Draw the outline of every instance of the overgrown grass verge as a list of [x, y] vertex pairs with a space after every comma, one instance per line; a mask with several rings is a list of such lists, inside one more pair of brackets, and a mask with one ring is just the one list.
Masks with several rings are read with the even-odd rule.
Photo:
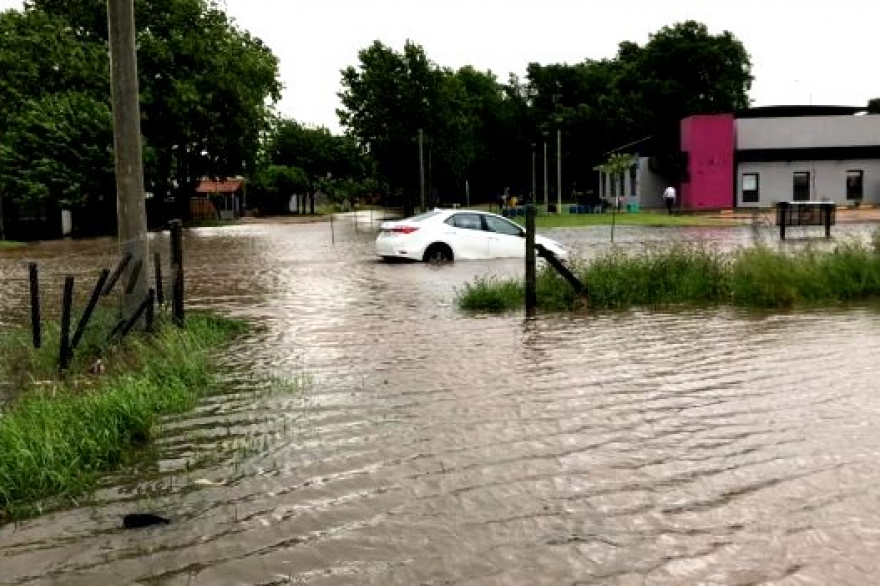
[[[108, 372], [99, 376], [68, 376], [63, 380], [53, 380], [45, 368], [54, 369], [54, 361], [46, 357], [57, 349], [48, 343], [42, 351], [32, 351], [33, 381], [0, 411], [0, 520], [20, 517], [32, 513], [44, 498], [71, 498], [93, 487], [99, 474], [116, 468], [132, 449], [150, 439], [159, 417], [192, 408], [211, 383], [212, 351], [245, 330], [245, 323], [211, 314], [191, 314], [184, 329], [163, 325], [155, 334], [132, 337], [104, 357], [108, 364]], [[4, 348], [15, 350], [15, 343], [7, 343]], [[8, 355], [4, 352], [4, 364], [8, 366]]]
[[[811, 248], [789, 253], [761, 247], [740, 250], [732, 254], [725, 254], [708, 245], [676, 244], [632, 254], [615, 251], [609, 252], [587, 263], [574, 261], [571, 268], [589, 288], [589, 307], [599, 309], [622, 309], [637, 306], [645, 307], [696, 306], [727, 304], [743, 307], [771, 309], [834, 304], [880, 298], [880, 254], [870, 246], [857, 242], [846, 242], [829, 252]], [[519, 279], [495, 279], [479, 278], [458, 292], [457, 301], [460, 308], [468, 311], [501, 312], [520, 309], [524, 302], [524, 285]], [[548, 266], [538, 273], [537, 296], [539, 309], [550, 311], [569, 311], [584, 305], [569, 285]]]

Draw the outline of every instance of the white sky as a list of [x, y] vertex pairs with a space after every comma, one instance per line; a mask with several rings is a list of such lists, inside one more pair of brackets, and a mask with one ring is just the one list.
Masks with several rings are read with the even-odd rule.
[[[880, 33], [880, 3], [875, 0], [837, 0], [833, 2], [808, 2], [801, 0], [635, 0], [623, 1], [553, 0], [299, 0], [220, 0], [238, 24], [263, 40], [279, 58], [285, 91], [278, 110], [303, 122], [324, 125], [336, 131], [340, 69], [357, 63], [357, 52], [377, 39], [399, 51], [408, 38], [422, 45], [435, 63], [455, 68], [468, 64], [482, 70], [490, 69], [504, 82], [510, 71], [522, 75], [531, 60], [545, 64], [614, 56], [619, 42], [629, 40], [643, 44], [651, 33], [666, 25], [689, 19], [705, 22], [714, 34], [728, 29], [742, 41], [752, 57], [754, 81], [751, 95], [756, 105], [789, 104], [836, 104], [861, 106], [880, 94], [880, 76], [876, 75]], [[19, 0], [0, 0], [0, 8], [21, 6]]]

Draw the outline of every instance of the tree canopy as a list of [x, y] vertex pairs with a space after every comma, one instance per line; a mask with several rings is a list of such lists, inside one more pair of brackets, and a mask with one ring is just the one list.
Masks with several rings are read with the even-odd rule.
[[[136, 3], [138, 63], [147, 190], [163, 196], [173, 194], [185, 202], [200, 177], [232, 177], [255, 165], [261, 139], [270, 126], [272, 104], [281, 96], [277, 59], [262, 42], [233, 24], [219, 7], [206, 0], [157, 0]], [[31, 0], [22, 11], [11, 10], [0, 14], [0, 134], [3, 138], [5, 164], [0, 171], [5, 196], [19, 204], [39, 196], [69, 203], [29, 165], [37, 153], [46, 153], [42, 160], [53, 159], [55, 177], [89, 176], [70, 183], [70, 190], [82, 188], [78, 199], [82, 204], [91, 197], [115, 206], [115, 198], [96, 192], [104, 166], [86, 167], [75, 158], [65, 157], [59, 145], [76, 143], [85, 135], [97, 152], [112, 154], [112, 133], [95, 131], [109, 110], [110, 96], [106, 4], [105, 0]], [[30, 132], [37, 124], [48, 123], [50, 110], [66, 112], [49, 133]], [[63, 108], [73, 104], [83, 105], [95, 118]]]
[[643, 46], [630, 42], [621, 43], [614, 58], [567, 64], [528, 64], [525, 81], [512, 76], [502, 84], [493, 74], [466, 67], [455, 72], [431, 62], [422, 47], [408, 41], [400, 53], [377, 42], [359, 52], [359, 64], [342, 70], [340, 121], [352, 137], [375, 159], [379, 172], [393, 187], [414, 195], [418, 185], [417, 133], [422, 128], [433, 157], [433, 183], [448, 193], [462, 193], [465, 179], [484, 196], [511, 187], [522, 192], [529, 192], [531, 151], [549, 143], [551, 152], [557, 130], [563, 133], [564, 184], [592, 182], [592, 170], [614, 148], [650, 137], [652, 141], [643, 147], [672, 155], [658, 159], [659, 167], [672, 177], [681, 170], [676, 168], [680, 120], [690, 114], [725, 112], [748, 107], [752, 77], [750, 59], [743, 45], [731, 33], [711, 34], [704, 24], [688, 21], [659, 29]]

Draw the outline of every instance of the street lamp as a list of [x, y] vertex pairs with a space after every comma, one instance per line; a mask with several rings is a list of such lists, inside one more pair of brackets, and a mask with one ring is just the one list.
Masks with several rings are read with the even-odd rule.
[[537, 189], [536, 186], [536, 144], [531, 142], [532, 158], [532, 185], [531, 196], [535, 197]]
[[562, 143], [561, 122], [557, 129], [557, 207], [556, 214], [562, 214], [562, 193], [563, 189], [562, 180]]
[[543, 187], [544, 203], [545, 212], [549, 210], [548, 203], [549, 205], [549, 190], [548, 171], [547, 158], [548, 148], [547, 141], [548, 133], [544, 131], [543, 136], [544, 140], [543, 145], [543, 177], [544, 183]]

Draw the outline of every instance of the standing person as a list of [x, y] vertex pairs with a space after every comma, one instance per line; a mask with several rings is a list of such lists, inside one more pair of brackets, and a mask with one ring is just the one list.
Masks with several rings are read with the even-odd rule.
[[676, 189], [672, 186], [668, 186], [664, 192], [664, 198], [667, 210], [669, 215], [673, 215], [673, 207], [675, 203], [676, 197]]

